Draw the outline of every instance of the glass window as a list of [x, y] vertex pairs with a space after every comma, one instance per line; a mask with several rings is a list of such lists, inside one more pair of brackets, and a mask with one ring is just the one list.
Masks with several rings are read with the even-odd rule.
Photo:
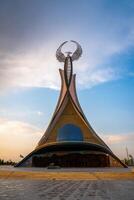
[[83, 135], [81, 130], [78, 126], [71, 124], [67, 124], [65, 125], [58, 130], [57, 141], [83, 141]]

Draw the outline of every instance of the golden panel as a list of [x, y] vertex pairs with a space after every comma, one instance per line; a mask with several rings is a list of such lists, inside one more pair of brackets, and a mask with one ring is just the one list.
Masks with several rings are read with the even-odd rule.
[[46, 142], [47, 143], [56, 142], [57, 135], [58, 133], [58, 129], [60, 128], [66, 124], [70, 123], [76, 125], [77, 127], [78, 125], [81, 130], [83, 134], [84, 141], [86, 141], [90, 142], [104, 145], [99, 138], [98, 138], [91, 132], [89, 128], [86, 124], [82, 119], [79, 114], [74, 107], [71, 101], [69, 99], [68, 102], [63, 112], [59, 118], [56, 124], [53, 128], [51, 132], [50, 131], [49, 136]]

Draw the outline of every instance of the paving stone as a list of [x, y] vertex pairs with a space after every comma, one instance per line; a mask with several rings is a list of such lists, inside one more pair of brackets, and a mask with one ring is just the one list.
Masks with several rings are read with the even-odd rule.
[[50, 200], [122, 200], [120, 199], [127, 200], [134, 200], [134, 181], [128, 180], [123, 181], [113, 180], [109, 181], [103, 180], [96, 180], [92, 181], [88, 180], [79, 181], [65, 180], [31, 180], [9, 180], [11, 179], [4, 180], [0, 179], [0, 200], [10, 200], [14, 199], [15, 200], [43, 200], [41, 199]]

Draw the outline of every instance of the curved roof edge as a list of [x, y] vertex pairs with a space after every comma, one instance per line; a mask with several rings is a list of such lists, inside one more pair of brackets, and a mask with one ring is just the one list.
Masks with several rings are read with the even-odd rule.
[[[127, 165], [126, 165], [115, 155], [107, 148], [101, 145], [95, 143], [85, 142], [55, 142], [53, 143], [45, 144], [34, 150], [29, 154], [22, 160], [14, 166], [17, 167], [19, 167], [31, 157], [35, 154], [39, 154], [37, 153], [42, 150], [46, 150], [46, 152], [52, 152], [50, 151], [54, 152], [55, 150], [55, 149], [61, 150], [61, 151], [67, 147], [71, 147], [72, 144], [73, 148], [76, 148], [77, 152], [79, 150], [78, 147], [80, 148], [80, 146], [84, 148], [84, 146], [86, 150], [90, 149], [90, 151], [97, 150], [98, 152], [102, 152], [107, 154], [114, 158], [117, 161], [124, 167], [127, 168]], [[59, 149], [58, 148], [59, 146]]]

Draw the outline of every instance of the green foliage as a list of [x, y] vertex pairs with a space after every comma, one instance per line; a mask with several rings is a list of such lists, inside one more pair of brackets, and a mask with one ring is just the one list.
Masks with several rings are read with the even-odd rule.
[[4, 159], [0, 159], [0, 165], [15, 165], [16, 163], [10, 160], [6, 161]]
[[132, 155], [129, 155], [129, 158], [125, 158], [124, 160], [125, 164], [127, 164], [129, 166], [133, 166], [134, 164], [134, 159]]

